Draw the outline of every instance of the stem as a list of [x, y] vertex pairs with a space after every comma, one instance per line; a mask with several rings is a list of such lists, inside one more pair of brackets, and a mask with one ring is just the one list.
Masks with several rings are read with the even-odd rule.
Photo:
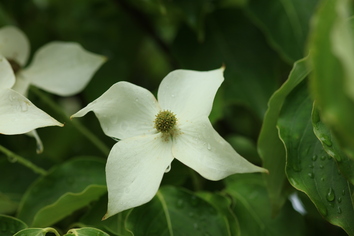
[[37, 166], [31, 162], [24, 158], [12, 152], [4, 147], [0, 145], [0, 151], [4, 153], [11, 161], [12, 162], [17, 162], [31, 169], [36, 173], [43, 175], [46, 175], [47, 173], [47, 171]]
[[57, 113], [61, 115], [65, 121], [65, 123], [70, 123], [80, 132], [89, 140], [106, 156], [108, 156], [110, 149], [99, 139], [93, 133], [80, 123], [76, 121], [71, 120], [69, 117], [53, 100], [44, 93], [37, 88], [36, 88], [32, 86], [31, 85], [30, 90]]

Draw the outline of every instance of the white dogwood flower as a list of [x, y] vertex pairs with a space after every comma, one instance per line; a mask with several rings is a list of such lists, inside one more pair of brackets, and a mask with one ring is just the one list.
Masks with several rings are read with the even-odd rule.
[[175, 158], [191, 168], [207, 179], [212, 180], [219, 180], [236, 173], [259, 172], [266, 172], [266, 170], [252, 164], [238, 154], [213, 128], [208, 118], [211, 111], [214, 98], [217, 90], [223, 81], [223, 68], [214, 71], [203, 72], [184, 70], [177, 70], [170, 73], [164, 78], [159, 87], [157, 96], [158, 100], [146, 89], [127, 82], [117, 82], [100, 97], [76, 113], [71, 117], [82, 117], [91, 110], [95, 113], [106, 135], [121, 140], [114, 145], [108, 157], [106, 168], [106, 176], [108, 191], [108, 209], [104, 219], [124, 210], [138, 206], [151, 200], [157, 192], [164, 173], [169, 169], [171, 162]]
[[0, 122], [0, 133], [9, 135], [26, 133], [40, 127], [51, 126], [63, 126], [63, 125], [47, 114], [38, 108], [29, 100], [25, 97], [19, 93], [11, 89], [15, 82], [15, 76], [12, 69], [10, 64], [4, 57], [0, 56]]
[[25, 34], [17, 28], [13, 26], [0, 27], [0, 54], [6, 58], [10, 63], [16, 75], [16, 83], [13, 89], [25, 95], [26, 95], [29, 85], [33, 85], [51, 93], [61, 96], [69, 96], [81, 92], [89, 82], [93, 75], [106, 60], [104, 56], [98, 55], [87, 51], [81, 47], [78, 43], [70, 42], [52, 42], [43, 46], [36, 52], [30, 65], [24, 68], [28, 59], [30, 51], [30, 44]]
[[[71, 42], [52, 42], [43, 46], [36, 52], [30, 65], [25, 68], [30, 52], [30, 44], [28, 39], [24, 33], [14, 26], [5, 26], [0, 29], [0, 54], [8, 60], [11, 65], [16, 77], [15, 83], [12, 87], [12, 89], [26, 96], [30, 85], [33, 85], [51, 93], [62, 96], [70, 96], [82, 91], [91, 79], [93, 75], [106, 60], [104, 56], [94, 54], [83, 49], [79, 44]], [[35, 138], [37, 142], [37, 152], [42, 152], [43, 148], [42, 143], [36, 131], [32, 130], [29, 135]]]

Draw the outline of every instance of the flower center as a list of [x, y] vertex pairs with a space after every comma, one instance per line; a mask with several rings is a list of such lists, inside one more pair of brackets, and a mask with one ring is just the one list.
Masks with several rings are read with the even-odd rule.
[[161, 111], [157, 114], [154, 122], [155, 124], [154, 126], [157, 131], [162, 133], [165, 134], [172, 134], [175, 129], [175, 126], [177, 122], [177, 119], [174, 113], [168, 110], [165, 110]]

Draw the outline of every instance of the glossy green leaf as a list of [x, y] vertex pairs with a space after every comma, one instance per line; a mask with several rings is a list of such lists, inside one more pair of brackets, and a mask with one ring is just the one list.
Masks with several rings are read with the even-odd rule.
[[72, 229], [67, 232], [68, 233], [63, 236], [108, 236], [110, 235], [98, 229], [87, 227], [86, 228]]
[[247, 11], [256, 24], [262, 29], [269, 40], [274, 49], [276, 49], [282, 57], [291, 63], [304, 57], [307, 53], [305, 50], [305, 45], [308, 34], [310, 20], [319, 0], [250, 0], [247, 6]]
[[234, 214], [234, 213], [231, 208], [232, 203], [232, 199], [231, 198], [218, 193], [202, 192], [200, 192], [196, 194], [201, 197], [212, 205], [221, 213], [227, 218], [229, 226], [230, 231], [230, 235], [235, 236], [239, 236], [240, 234], [240, 228], [237, 217]]
[[273, 215], [276, 215], [282, 206], [287, 196], [284, 191], [287, 184], [285, 173], [285, 164], [286, 156], [284, 146], [279, 137], [276, 125], [283, 103], [287, 95], [309, 74], [310, 70], [307, 65], [307, 58], [305, 58], [296, 62], [292, 70], [289, 75], [288, 80], [273, 94], [268, 103], [268, 109], [265, 115], [261, 131], [258, 140], [258, 151], [263, 161], [263, 167], [269, 170], [269, 174], [265, 175], [264, 176], [270, 199], [273, 209]]
[[313, 68], [313, 72], [310, 78], [312, 91], [321, 114], [322, 120], [334, 134], [343, 150], [349, 157], [354, 160], [354, 126], [352, 125], [354, 118], [354, 101], [349, 96], [352, 86], [352, 79], [354, 75], [352, 67], [354, 60], [353, 48], [352, 31], [349, 24], [348, 17], [350, 16], [348, 12], [352, 5], [350, 1], [344, 0], [328, 0], [323, 1], [314, 19], [309, 46], [311, 53], [310, 62]]
[[234, 203], [232, 209], [239, 222], [241, 235], [252, 235], [275, 236], [292, 235], [303, 236], [305, 233], [305, 226], [304, 221], [300, 214], [292, 208], [288, 201], [276, 217], [271, 217], [271, 208], [269, 202], [269, 198], [261, 174], [243, 174], [241, 175], [234, 175], [225, 179], [226, 184], [226, 188], [225, 192], [234, 198]]
[[108, 199], [108, 194], [104, 194], [97, 202], [96, 201], [80, 220], [80, 224], [87, 226], [98, 228], [105, 231], [114, 234], [112, 235], [127, 236], [132, 236], [132, 234], [125, 229], [125, 220], [127, 215], [130, 211], [125, 211], [115, 215], [103, 221], [102, 222], [102, 218], [105, 214], [107, 209]]
[[60, 236], [60, 234], [53, 228], [29, 228], [20, 231], [13, 236], [45, 236], [48, 234], [46, 233], [51, 233], [50, 235]]
[[314, 133], [319, 140], [322, 144], [323, 148], [327, 153], [329, 155], [334, 158], [342, 174], [348, 179], [351, 184], [354, 184], [354, 160], [347, 157], [347, 156], [341, 149], [335, 137], [325, 124], [321, 120], [320, 115], [318, 111], [314, 105], [312, 113], [312, 122]]
[[227, 218], [223, 215], [213, 206], [201, 198], [187, 191], [173, 187], [164, 186], [160, 188], [156, 196], [148, 203], [132, 210], [126, 221], [126, 226], [135, 236], [146, 235], [172, 236], [185, 235], [193, 235], [197, 236], [202, 235], [231, 235], [230, 232]]
[[104, 168], [105, 164], [104, 160], [91, 158], [74, 158], [67, 162], [55, 167], [45, 176], [39, 178], [27, 191], [22, 200], [18, 217], [32, 226], [39, 227], [46, 227], [60, 220], [66, 216], [88, 204], [90, 202], [97, 199], [106, 192]]
[[208, 70], [219, 68], [224, 64], [226, 68], [224, 74], [225, 80], [221, 87], [224, 91], [225, 103], [240, 103], [248, 107], [256, 115], [259, 120], [262, 120], [267, 107], [267, 101], [271, 95], [278, 86], [279, 77], [284, 69], [284, 65], [280, 60], [277, 54], [268, 46], [262, 33], [245, 17], [243, 12], [237, 9], [229, 8], [231, 9], [219, 9], [210, 14], [206, 17], [205, 36], [203, 41], [199, 41], [193, 32], [187, 27], [182, 27], [178, 33], [173, 43], [172, 48], [174, 54], [180, 64], [181, 68], [197, 70]]
[[354, 235], [354, 226], [353, 222], [354, 216], [354, 210], [352, 200], [352, 195], [350, 183], [343, 177], [338, 169], [334, 159], [325, 152], [321, 143], [314, 134], [312, 125], [311, 114], [313, 102], [308, 93], [306, 83], [302, 83], [289, 95], [283, 106], [279, 120], [278, 125], [280, 136], [286, 148], [287, 154], [287, 161], [286, 170], [289, 181], [296, 188], [306, 193], [315, 205], [322, 216], [332, 224], [340, 226], [350, 235]]
[[15, 234], [17, 232], [28, 227], [27, 226], [24, 222], [16, 218], [4, 215], [0, 215], [0, 235], [3, 236], [11, 236]]

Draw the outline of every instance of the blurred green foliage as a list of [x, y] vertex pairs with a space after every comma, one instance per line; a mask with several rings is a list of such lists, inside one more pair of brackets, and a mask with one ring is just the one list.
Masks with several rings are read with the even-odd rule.
[[[46, 175], [40, 176], [4, 155], [0, 155], [0, 215], [0, 235], [62, 235], [123, 235], [329, 235], [354, 235], [353, 180], [353, 87], [354, 39], [351, 16], [352, 5], [349, 0], [102, 0], [18, 0], [0, 2], [0, 26], [15, 25], [30, 38], [32, 56], [37, 49], [46, 43], [57, 40], [78, 42], [87, 50], [107, 56], [108, 60], [99, 70], [82, 93], [68, 98], [43, 93], [58, 104], [68, 117], [98, 97], [117, 81], [129, 81], [156, 93], [159, 83], [173, 69], [211, 70], [225, 66], [225, 80], [218, 92], [210, 118], [216, 130], [232, 144], [237, 151], [250, 161], [269, 170], [269, 175], [251, 174], [230, 176], [224, 181], [213, 182], [206, 180], [176, 160], [172, 164], [172, 170], [166, 174], [159, 192], [151, 202], [101, 221], [107, 205], [103, 166], [107, 157], [76, 129], [72, 122], [67, 121], [64, 128], [50, 127], [37, 130], [44, 143], [44, 153], [36, 155], [35, 140], [25, 135], [0, 136], [1, 145], [48, 171]], [[108, 146], [112, 147], [115, 141], [104, 135], [95, 116], [91, 113], [79, 121]], [[31, 90], [29, 96], [32, 102], [61, 122], [66, 121], [62, 113], [58, 113]], [[296, 212], [289, 202], [289, 194], [298, 193], [306, 212]]]

